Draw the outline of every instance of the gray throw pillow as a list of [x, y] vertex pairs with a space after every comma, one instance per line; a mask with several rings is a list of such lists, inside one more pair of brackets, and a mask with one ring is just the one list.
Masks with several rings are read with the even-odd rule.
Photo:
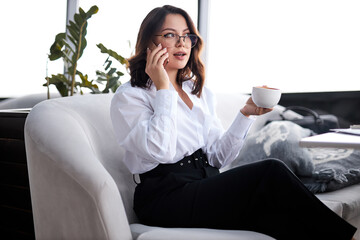
[[299, 140], [312, 134], [312, 130], [305, 129], [290, 121], [273, 121], [258, 131], [248, 135], [246, 139], [243, 147], [235, 161], [231, 164], [231, 168], [267, 158], [276, 158], [282, 160], [297, 176], [311, 176], [314, 170], [314, 165], [308, 151], [299, 147]]
[[352, 149], [318, 148], [300, 148], [299, 143], [300, 139], [315, 134], [310, 129], [306, 129], [290, 121], [273, 121], [258, 131], [249, 134], [246, 139], [243, 147], [238, 156], [232, 163], [229, 168], [235, 167], [254, 162], [268, 158], [275, 158], [284, 162], [301, 180], [309, 190], [315, 193], [321, 192], [332, 191], [360, 182], [360, 151]]

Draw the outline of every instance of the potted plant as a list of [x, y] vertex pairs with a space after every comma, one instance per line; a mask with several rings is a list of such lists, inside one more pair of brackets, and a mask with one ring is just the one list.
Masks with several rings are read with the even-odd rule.
[[50, 98], [49, 89], [49, 85], [54, 84], [61, 96], [71, 96], [75, 93], [83, 94], [83, 88], [90, 89], [91, 93], [108, 93], [110, 90], [114, 93], [121, 83], [118, 79], [125, 74], [110, 65], [112, 65], [112, 59], [117, 60], [122, 65], [127, 66], [127, 60], [123, 57], [112, 50], [106, 48], [102, 43], [96, 44], [102, 53], [108, 54], [108, 57], [105, 62], [104, 71], [96, 71], [96, 82], [105, 85], [104, 89], [100, 90], [98, 85], [92, 80], [88, 80], [88, 75], [83, 73], [77, 69], [79, 59], [80, 59], [87, 45], [86, 37], [88, 21], [92, 16], [98, 12], [98, 8], [95, 4], [86, 12], [81, 8], [79, 8], [79, 13], [74, 14], [74, 21], [69, 21], [69, 23], [66, 27], [66, 32], [60, 33], [56, 35], [54, 43], [50, 46], [50, 53], [48, 57], [51, 62], [61, 58], [64, 63], [65, 69], [64, 73], [55, 74], [50, 77], [46, 76], [46, 82], [43, 86], [48, 87], [48, 98]]

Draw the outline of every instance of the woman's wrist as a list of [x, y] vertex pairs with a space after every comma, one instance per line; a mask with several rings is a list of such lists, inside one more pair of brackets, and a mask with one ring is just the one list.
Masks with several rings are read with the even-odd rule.
[[250, 113], [249, 115], [243, 107], [240, 111], [245, 117], [249, 117], [250, 115]]

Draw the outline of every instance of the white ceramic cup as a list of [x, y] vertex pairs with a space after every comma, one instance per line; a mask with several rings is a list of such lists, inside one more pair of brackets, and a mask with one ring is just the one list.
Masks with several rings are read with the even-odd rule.
[[280, 100], [281, 96], [281, 91], [278, 89], [274, 88], [270, 88], [266, 86], [256, 86], [258, 87], [253, 87], [251, 96], [253, 101], [258, 107], [267, 108], [272, 108], [277, 105]]

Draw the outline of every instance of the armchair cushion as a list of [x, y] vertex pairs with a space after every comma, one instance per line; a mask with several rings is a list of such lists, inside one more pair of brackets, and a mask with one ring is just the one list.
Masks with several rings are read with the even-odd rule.
[[275, 238], [267, 236], [263, 234], [250, 231], [232, 230], [222, 230], [199, 228], [169, 228], [153, 227], [140, 224], [131, 224], [131, 230], [133, 234], [134, 239], [139, 240], [183, 240], [187, 239], [196, 240], [248, 240], [252, 239], [261, 240], [270, 240]]

